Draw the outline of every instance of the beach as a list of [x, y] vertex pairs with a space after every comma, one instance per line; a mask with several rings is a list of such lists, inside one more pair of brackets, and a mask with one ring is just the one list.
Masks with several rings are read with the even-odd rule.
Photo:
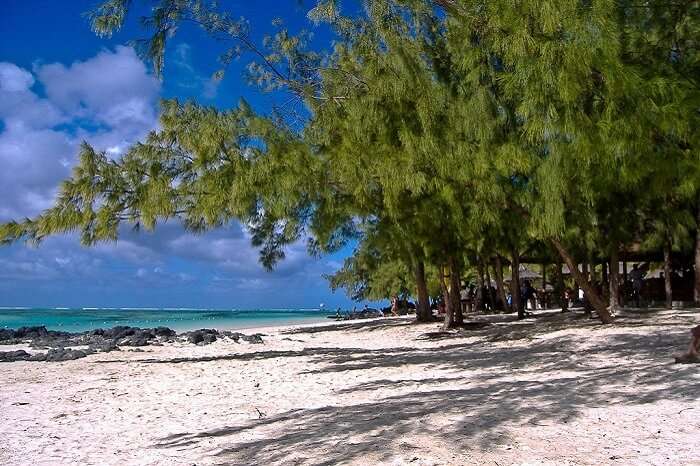
[[687, 347], [690, 327], [700, 318], [697, 309], [621, 313], [614, 325], [603, 325], [578, 313], [545, 312], [536, 318], [518, 322], [511, 316], [470, 316], [467, 329], [442, 332], [439, 324], [417, 324], [409, 317], [261, 328], [244, 333], [262, 332], [264, 344], [237, 343], [221, 339], [205, 347], [179, 342], [90, 355], [80, 360], [53, 363], [26, 361], [0, 364], [0, 465], [106, 464], [111, 465], [291, 465], [459, 465], [700, 464], [700, 365], [673, 364], [672, 355]]

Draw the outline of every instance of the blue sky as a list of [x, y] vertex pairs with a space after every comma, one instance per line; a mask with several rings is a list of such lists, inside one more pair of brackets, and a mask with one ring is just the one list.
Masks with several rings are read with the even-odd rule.
[[[241, 77], [242, 62], [234, 64], [223, 81], [216, 83], [209, 78], [217, 68], [218, 46], [195, 29], [182, 29], [169, 45], [163, 81], [159, 81], [126, 42], [144, 34], [133, 17], [126, 28], [108, 40], [95, 37], [83, 15], [97, 1], [3, 0], [0, 4], [0, 216], [0, 222], [35, 215], [50, 205], [60, 181], [69, 175], [81, 139], [116, 157], [157, 125], [158, 101], [165, 96], [190, 99], [224, 108], [233, 106], [243, 97], [259, 110], [269, 109], [274, 98], [248, 86]], [[152, 233], [135, 234], [125, 229], [119, 241], [84, 249], [73, 235], [50, 238], [37, 248], [21, 245], [0, 248], [0, 306], [116, 306], [249, 308], [258, 307], [303, 307], [352, 305], [342, 293], [332, 294], [321, 275], [338, 269], [345, 254], [316, 259], [307, 257], [303, 243], [289, 248], [286, 259], [274, 273], [265, 272], [257, 261], [257, 252], [250, 246], [247, 232], [237, 224], [199, 237], [184, 232], [177, 223], [167, 223]], [[308, 1], [220, 1], [236, 16], [247, 17], [258, 40], [274, 18], [282, 18], [292, 31], [308, 26], [305, 17]], [[316, 41], [327, 44], [328, 32], [316, 29]]]

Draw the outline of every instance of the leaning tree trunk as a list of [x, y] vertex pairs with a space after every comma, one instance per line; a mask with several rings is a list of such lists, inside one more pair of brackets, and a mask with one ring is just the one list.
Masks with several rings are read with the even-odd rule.
[[665, 299], [666, 308], [671, 310], [672, 306], [672, 292], [671, 259], [671, 243], [667, 240], [665, 243], [663, 251], [664, 255], [664, 277]]
[[696, 217], [697, 227], [696, 233], [695, 252], [695, 261], [694, 300], [696, 305], [700, 305], [700, 192], [699, 194]]
[[503, 279], [503, 267], [500, 255], [496, 255], [495, 259], [494, 270], [495, 278], [497, 289], [499, 296], [503, 305], [503, 310], [506, 312], [511, 312], [510, 308], [507, 302], [507, 298], [506, 293], [504, 286]]
[[512, 306], [518, 311], [518, 319], [522, 319], [525, 318], [524, 303], [521, 303], [520, 283], [519, 272], [519, 253], [515, 250], [513, 250], [511, 264], [511, 284]]
[[460, 268], [458, 263], [454, 256], [450, 256], [449, 259], [450, 293], [451, 304], [453, 309], [454, 321], [454, 326], [463, 326], [464, 321], [461, 304], [460, 293]]
[[609, 283], [610, 309], [611, 313], [615, 313], [618, 310], [620, 301], [619, 296], [619, 261], [618, 257], [619, 251], [619, 247], [617, 242], [615, 242], [610, 252], [609, 267]]
[[599, 317], [603, 323], [612, 323], [613, 319], [604, 301], [599, 295], [594, 287], [589, 281], [585, 279], [582, 273], [578, 270], [578, 266], [573, 258], [558, 240], [554, 239], [550, 239], [552, 243], [566, 263], [579, 286], [583, 289], [589, 300], [598, 313]]
[[445, 267], [441, 265], [440, 270], [440, 284], [443, 297], [443, 301], [445, 308], [445, 312], [443, 328], [448, 329], [453, 327], [453, 321], [454, 323], [452, 305], [448, 288], [447, 284], [445, 280], [448, 278], [445, 274]]
[[415, 265], [415, 277], [418, 301], [416, 313], [416, 317], [419, 322], [428, 322], [431, 320], [431, 316], [429, 298], [425, 276], [425, 267], [424, 262], [419, 260]]

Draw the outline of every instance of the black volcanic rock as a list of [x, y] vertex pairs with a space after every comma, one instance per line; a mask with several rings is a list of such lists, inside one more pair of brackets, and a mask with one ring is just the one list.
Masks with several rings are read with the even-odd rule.
[[9, 362], [29, 360], [31, 356], [30, 354], [23, 350], [15, 350], [17, 351], [0, 352], [0, 362]]
[[262, 334], [256, 333], [258, 334], [248, 335], [241, 334], [241, 338], [245, 341], [252, 344], [263, 344]]
[[167, 338], [176, 336], [177, 333], [173, 330], [167, 327], [161, 327], [163, 326], [152, 329], [152, 332], [158, 337], [165, 337]]
[[205, 345], [212, 343], [217, 340], [218, 331], [214, 329], [200, 329], [194, 331], [182, 333], [182, 337], [183, 335], [189, 343]]
[[52, 362], [56, 362], [73, 360], [82, 358], [87, 356], [90, 353], [82, 350], [76, 350], [60, 348], [56, 348], [48, 351], [46, 355], [46, 361]]
[[123, 346], [130, 346], [135, 347], [148, 346], [151, 339], [152, 340], [156, 337], [147, 332], [140, 332], [133, 335], [129, 336], [122, 340], [118, 342], [118, 345]]
[[118, 351], [119, 348], [114, 340], [104, 340], [101, 342], [92, 343], [88, 345], [88, 350], [91, 352], [105, 352]]
[[[0, 352], [0, 362], [18, 361], [22, 360], [55, 362], [79, 359], [94, 353], [120, 350], [119, 346], [139, 347], [153, 345], [160, 345], [164, 342], [171, 342], [176, 339], [199, 345], [208, 345], [222, 338], [228, 338], [236, 342], [244, 341], [253, 344], [263, 344], [262, 334], [246, 335], [240, 332], [220, 331], [213, 329], [200, 329], [179, 334], [167, 327], [148, 328], [142, 329], [137, 327], [119, 326], [108, 329], [96, 329], [84, 332], [74, 333], [47, 330], [43, 325], [35, 327], [24, 327], [17, 329], [0, 329], [0, 344], [15, 344], [28, 342], [33, 349], [49, 350], [46, 352], [30, 354], [22, 350], [6, 352]], [[87, 347], [83, 350], [69, 349], [76, 346]]]

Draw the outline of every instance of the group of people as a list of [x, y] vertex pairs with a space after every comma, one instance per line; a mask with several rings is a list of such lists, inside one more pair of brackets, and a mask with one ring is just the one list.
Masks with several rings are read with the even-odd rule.
[[[513, 303], [511, 291], [506, 291], [506, 303], [504, 303], [500, 295], [492, 284], [484, 284], [480, 289], [472, 283], [463, 285], [460, 291], [460, 300], [462, 304], [462, 311], [467, 312], [471, 310], [488, 312], [501, 311], [512, 307]], [[529, 309], [547, 309], [549, 295], [545, 288], [536, 289], [530, 280], [524, 279], [520, 287], [520, 306], [522, 311]], [[641, 267], [635, 263], [628, 276], [628, 281], [622, 284], [622, 290], [639, 308], [642, 298], [642, 290], [647, 272], [644, 266]], [[564, 288], [563, 293], [569, 308], [578, 305], [586, 307], [586, 298], [583, 290], [579, 289]], [[597, 283], [600, 292], [604, 292], [604, 283]]]
[[[501, 311], [512, 307], [512, 294], [507, 292], [505, 298], [505, 304], [500, 294], [492, 284], [484, 284], [480, 289], [472, 283], [468, 285], [464, 285], [460, 291], [460, 299], [463, 313], [472, 310], [490, 312], [497, 311]], [[529, 280], [524, 280], [521, 286], [520, 291], [521, 300], [520, 305], [523, 311], [530, 303], [531, 309], [536, 309], [539, 303], [544, 308], [544, 300], [541, 292], [535, 289]]]

